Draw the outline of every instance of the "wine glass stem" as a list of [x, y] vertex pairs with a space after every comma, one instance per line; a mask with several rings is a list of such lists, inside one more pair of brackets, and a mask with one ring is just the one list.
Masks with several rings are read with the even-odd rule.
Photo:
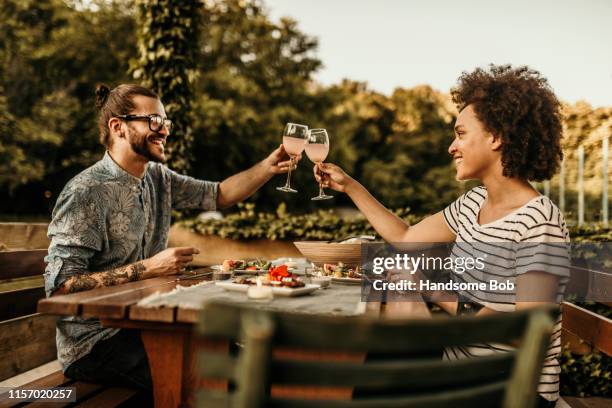
[[324, 195], [324, 191], [323, 188], [322, 183], [319, 183], [319, 196], [323, 196]]
[[293, 156], [290, 156], [290, 165], [287, 175], [288, 173], [287, 178], [285, 186], [285, 188], [290, 188], [290, 180], [293, 164]]

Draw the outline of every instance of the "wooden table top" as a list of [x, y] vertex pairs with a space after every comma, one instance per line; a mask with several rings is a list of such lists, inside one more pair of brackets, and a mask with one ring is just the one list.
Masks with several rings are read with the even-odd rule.
[[[69, 316], [81, 316], [87, 318], [94, 317], [104, 321], [136, 321], [172, 324], [192, 324], [197, 322], [199, 310], [176, 307], [167, 307], [157, 308], [143, 307], [136, 305], [140, 300], [155, 293], [167, 293], [179, 286], [190, 286], [210, 279], [210, 277], [188, 278], [182, 276], [180, 280], [175, 276], [166, 276], [81, 292], [42, 299], [38, 302], [38, 312], [42, 313]], [[389, 304], [382, 310], [386, 317], [418, 317], [425, 318], [430, 316], [427, 305], [419, 298], [412, 301], [405, 301]], [[378, 314], [382, 311], [380, 303], [368, 302], [366, 309], [370, 314]], [[201, 269], [194, 271], [199, 274], [205, 270]]]

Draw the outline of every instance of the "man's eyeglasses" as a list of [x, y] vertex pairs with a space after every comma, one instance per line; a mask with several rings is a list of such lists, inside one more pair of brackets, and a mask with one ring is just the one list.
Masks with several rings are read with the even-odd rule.
[[148, 121], [150, 130], [155, 132], [159, 132], [164, 126], [168, 131], [168, 133], [172, 133], [173, 127], [173, 123], [170, 119], [164, 118], [158, 114], [144, 115], [135, 115], [130, 114], [126, 115], [119, 115], [115, 117], [128, 121]]

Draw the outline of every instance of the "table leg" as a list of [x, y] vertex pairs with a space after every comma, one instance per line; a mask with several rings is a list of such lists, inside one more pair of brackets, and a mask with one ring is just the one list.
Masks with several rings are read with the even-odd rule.
[[156, 408], [166, 407], [171, 408], [180, 406], [183, 399], [183, 376], [185, 366], [190, 364], [186, 351], [187, 351], [186, 343], [188, 343], [188, 333], [180, 331], [171, 331], [145, 330], [140, 331], [148, 358], [151, 371], [154, 393], [154, 402]]

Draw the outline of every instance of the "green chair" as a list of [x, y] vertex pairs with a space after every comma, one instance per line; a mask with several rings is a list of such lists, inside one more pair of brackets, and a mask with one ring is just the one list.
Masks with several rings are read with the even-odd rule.
[[[237, 341], [242, 345], [233, 352], [201, 351], [198, 356], [198, 373], [203, 378], [227, 380], [230, 384], [229, 391], [199, 390], [196, 403], [202, 408], [217, 407], [240, 408], [268, 407], [357, 408], [412, 407], [416, 408], [463, 407], [491, 407], [526, 408], [535, 406], [537, 384], [553, 326], [554, 309], [539, 309], [481, 317], [439, 318], [414, 320], [324, 316], [260, 311], [223, 303], [210, 303], [204, 306], [198, 326], [200, 339]], [[309, 386], [352, 387], [372, 391], [373, 396], [343, 400], [271, 398], [269, 384]], [[271, 351], [275, 347], [346, 352], [360, 352], [383, 353], [402, 357], [376, 362], [340, 362], [273, 359]], [[424, 356], [439, 352], [444, 347], [487, 342], [506, 343], [510, 340], [518, 340], [520, 345], [516, 351], [484, 357], [450, 361]]]

